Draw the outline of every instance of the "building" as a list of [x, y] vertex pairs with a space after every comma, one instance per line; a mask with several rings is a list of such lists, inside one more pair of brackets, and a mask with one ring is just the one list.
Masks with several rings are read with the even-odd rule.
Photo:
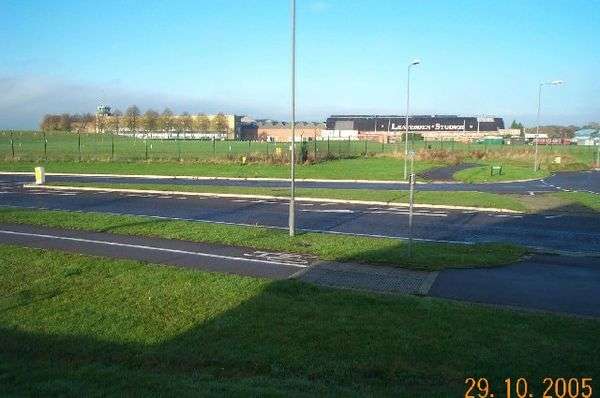
[[573, 142], [579, 145], [588, 145], [586, 146], [600, 145], [600, 130], [592, 129], [582, 129], [575, 132], [574, 135]]
[[[419, 133], [425, 140], [440, 140], [471, 141], [479, 139], [489, 135], [498, 135], [500, 130], [504, 130], [504, 122], [502, 118], [488, 117], [468, 117], [453, 115], [415, 115], [409, 117], [409, 133]], [[326, 122], [327, 135], [332, 135], [336, 131], [349, 131], [354, 130], [358, 139], [370, 139], [385, 142], [394, 141], [403, 135], [406, 130], [406, 116], [396, 115], [331, 115]]]
[[[282, 142], [290, 142], [292, 133], [290, 123], [285, 121], [283, 122], [266, 119], [252, 120], [245, 118], [242, 122], [240, 138], [248, 140], [256, 140]], [[321, 131], [325, 128], [325, 124], [317, 122], [308, 122], [298, 121], [295, 126], [295, 140], [299, 142], [302, 141], [308, 141], [320, 139], [321, 135]]]

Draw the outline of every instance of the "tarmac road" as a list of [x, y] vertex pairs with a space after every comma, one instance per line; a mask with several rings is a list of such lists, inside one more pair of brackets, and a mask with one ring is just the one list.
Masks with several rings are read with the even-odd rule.
[[[20, 186], [32, 177], [0, 176], [0, 202], [3, 206], [140, 215], [166, 218], [286, 228], [288, 215], [288, 201], [189, 197], [160, 194], [126, 194], [99, 192], [64, 192], [39, 189], [24, 189]], [[534, 214], [510, 214], [428, 209], [418, 209], [415, 213], [414, 235], [417, 239], [439, 241], [462, 242], [502, 242], [558, 250], [600, 253], [600, 226], [599, 217], [594, 215], [578, 215], [553, 212]], [[408, 210], [403, 208], [323, 203], [306, 203], [298, 202], [297, 225], [300, 230], [350, 234], [407, 238]]]

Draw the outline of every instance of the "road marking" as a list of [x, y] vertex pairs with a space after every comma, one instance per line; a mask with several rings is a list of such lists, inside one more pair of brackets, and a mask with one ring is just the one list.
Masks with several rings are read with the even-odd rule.
[[[411, 214], [407, 211], [386, 211], [383, 210], [379, 211], [363, 212], [366, 214], [381, 214], [402, 215], [407, 215]], [[413, 215], [416, 216], [442, 217], [447, 217], [448, 215], [449, 214], [439, 213], [430, 213], [418, 212], [414, 212]]]
[[244, 262], [245, 261], [270, 264], [292, 266], [301, 268], [305, 268], [308, 266], [295, 263], [280, 261], [276, 261], [264, 259], [247, 258], [206, 253], [182, 250], [157, 247], [153, 246], [130, 244], [106, 241], [89, 239], [68, 237], [55, 235], [28, 233], [4, 230], [0, 230], [0, 234], [31, 237], [78, 242], [130, 248], [164, 252], [179, 254], [184, 254], [205, 257]]
[[301, 212], [305, 212], [324, 213], [339, 213], [350, 214], [355, 212], [353, 210], [345, 209], [330, 209], [332, 210], [326, 209], [321, 210], [305, 209], [300, 209]]
[[563, 217], [565, 215], [552, 215], [550, 216], [546, 216], [543, 218], [548, 219], [555, 219]]

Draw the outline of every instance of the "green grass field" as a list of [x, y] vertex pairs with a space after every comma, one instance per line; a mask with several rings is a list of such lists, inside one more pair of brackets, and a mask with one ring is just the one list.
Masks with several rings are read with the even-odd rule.
[[[186, 163], [164, 162], [147, 163], [143, 162], [124, 163], [119, 162], [0, 162], [0, 171], [23, 171], [32, 172], [37, 165], [45, 166], [47, 172], [82, 173], [173, 175], [202, 176], [246, 177], [290, 178], [290, 166], [283, 164], [255, 163], [243, 165], [239, 163], [224, 162], [216, 163]], [[403, 180], [403, 171], [404, 163], [401, 159], [383, 158], [363, 158], [335, 160], [313, 164], [297, 165], [296, 172], [296, 178], [331, 179]], [[429, 161], [415, 162], [415, 169], [417, 173], [442, 164]]]
[[84, 256], [62, 252], [0, 245], [0, 395], [7, 396], [346, 396], [458, 397], [464, 395], [466, 377], [487, 377], [499, 396], [505, 378], [527, 377], [534, 391], [542, 391], [542, 377], [600, 377], [600, 322], [596, 320], [527, 313], [420, 297], [379, 295], [322, 288], [290, 280], [280, 282]]
[[295, 238], [290, 238], [285, 230], [219, 224], [202, 222], [169, 220], [138, 216], [126, 216], [101, 213], [90, 213], [2, 208], [0, 212], [0, 222], [35, 225], [68, 229], [107, 232], [118, 234], [156, 237], [254, 248], [265, 250], [310, 254], [324, 260], [342, 262], [354, 262], [393, 265], [412, 269], [429, 270], [458, 267], [476, 267], [495, 266], [515, 262], [527, 252], [524, 248], [506, 244], [477, 244], [471, 245], [416, 242], [414, 248], [412, 257], [408, 258], [406, 242], [396, 239], [341, 235], [320, 233], [299, 233]]
[[471, 168], [460, 171], [454, 174], [454, 180], [470, 183], [482, 183], [508, 181], [525, 180], [545, 178], [552, 173], [549, 169], [534, 171], [532, 165], [524, 165], [502, 164], [502, 174], [496, 174], [492, 175], [491, 171], [492, 163], [484, 166]]

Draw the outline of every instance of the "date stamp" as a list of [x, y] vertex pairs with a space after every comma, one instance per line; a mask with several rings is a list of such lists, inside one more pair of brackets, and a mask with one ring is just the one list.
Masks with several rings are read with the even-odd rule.
[[465, 381], [466, 388], [464, 398], [593, 398], [592, 378], [552, 378], [548, 377], [535, 382], [531, 382], [524, 378], [505, 378], [503, 386], [498, 386], [497, 390], [493, 388], [487, 378], [482, 377], [478, 378], [467, 378]]

